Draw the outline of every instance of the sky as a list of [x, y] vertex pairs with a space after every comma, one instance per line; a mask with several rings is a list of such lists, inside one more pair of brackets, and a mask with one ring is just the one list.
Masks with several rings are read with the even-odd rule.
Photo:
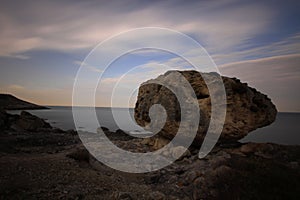
[[[136, 97], [136, 90], [130, 93], [125, 88], [136, 88], [144, 81], [150, 78], [154, 78], [171, 68], [182, 69], [189, 69], [188, 63], [179, 57], [168, 52], [153, 50], [146, 50], [134, 52], [121, 56], [111, 64], [110, 68], [104, 71], [105, 68], [94, 63], [88, 63], [85, 59], [98, 44], [116, 35], [134, 29], [146, 27], [159, 27], [182, 32], [202, 45], [218, 67], [219, 72], [223, 75], [237, 78], [269, 96], [281, 112], [300, 112], [300, 94], [299, 90], [300, 70], [300, 1], [258, 1], [252, 0], [246, 1], [228, 0], [218, 1], [214, 0], [186, 1], [140, 1], [134, 0], [112, 1], [89, 1], [67, 0], [53, 1], [47, 0], [33, 1], [29, 0], [15, 1], [2, 0], [0, 10], [0, 92], [13, 94], [20, 98], [42, 105], [61, 105], [68, 106], [72, 105], [72, 91], [77, 72], [81, 67], [97, 76], [103, 75], [96, 94], [96, 105], [106, 107], [114, 106], [121, 107], [133, 107]], [[127, 42], [119, 43], [115, 42], [113, 46], [105, 49], [108, 53], [115, 53], [118, 49], [129, 46]], [[122, 77], [121, 85], [112, 105], [111, 92]], [[168, 35], [161, 35], [157, 42], [162, 42], [168, 39]], [[193, 58], [200, 57], [196, 53]], [[87, 77], [87, 85], [91, 77]]]

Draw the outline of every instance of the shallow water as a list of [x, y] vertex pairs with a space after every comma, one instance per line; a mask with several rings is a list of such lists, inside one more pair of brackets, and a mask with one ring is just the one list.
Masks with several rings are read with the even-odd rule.
[[[277, 118], [275, 122], [269, 126], [262, 128], [256, 130], [247, 135], [244, 139], [240, 140], [243, 142], [270, 142], [279, 144], [300, 145], [300, 136], [299, 132], [300, 128], [300, 113], [278, 113]], [[76, 109], [83, 115], [82, 120], [76, 124], [78, 129], [90, 131], [95, 131], [98, 125], [106, 127], [113, 131], [120, 129], [127, 131], [135, 131], [136, 133], [144, 130], [138, 126], [133, 121], [129, 120], [132, 119], [134, 110], [126, 108], [113, 108], [116, 117], [118, 118], [119, 124], [117, 124], [114, 120], [111, 108], [96, 108], [96, 113], [100, 124], [93, 124], [91, 118], [86, 111], [91, 109], [82, 107]], [[75, 129], [75, 126], [72, 113], [72, 107], [49, 107], [52, 109], [46, 110], [30, 110], [29, 112], [39, 117], [47, 120], [52, 126], [60, 128], [66, 130], [71, 129]], [[10, 113], [16, 114], [20, 113], [20, 111], [10, 111]]]

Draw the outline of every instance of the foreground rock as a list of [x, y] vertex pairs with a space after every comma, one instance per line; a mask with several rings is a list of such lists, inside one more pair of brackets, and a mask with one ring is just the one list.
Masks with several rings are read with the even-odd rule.
[[64, 131], [60, 129], [51, 127], [50, 124], [39, 118], [27, 112], [22, 111], [20, 115], [15, 115], [9, 114], [4, 111], [0, 111], [0, 148], [1, 152], [9, 153], [28, 152], [26, 153], [37, 152], [47, 152], [53, 153], [65, 148], [66, 145], [79, 144], [79, 139], [77, 135], [74, 131]]
[[22, 111], [18, 120], [16, 124], [16, 128], [18, 129], [18, 128], [23, 130], [32, 131], [36, 131], [39, 129], [47, 128], [51, 128], [50, 124], [39, 118], [33, 115], [28, 112], [24, 111]]
[[49, 123], [46, 122], [38, 117], [33, 115], [28, 112], [24, 111], [22, 111], [20, 115], [15, 115], [7, 114], [4, 110], [0, 111], [0, 128], [4, 129], [6, 128], [15, 130], [26, 131], [36, 131], [46, 129], [50, 129], [52, 128]]
[[[227, 109], [226, 118], [221, 137], [219, 141], [226, 142], [236, 141], [244, 137], [250, 132], [258, 128], [266, 126], [272, 123], [276, 117], [277, 111], [275, 106], [267, 96], [250, 87], [245, 83], [241, 83], [239, 79], [234, 78], [222, 77], [226, 91], [227, 101]], [[142, 84], [139, 89], [138, 97], [135, 109], [135, 119], [138, 124], [145, 127], [153, 125], [151, 122], [149, 115], [149, 111], [152, 105], [156, 104], [160, 104], [166, 109], [167, 115], [166, 124], [160, 132], [159, 134], [171, 140], [176, 135], [180, 122], [180, 107], [175, 95], [170, 90], [163, 86], [153, 83], [153, 79]], [[217, 96], [220, 90], [214, 89], [211, 94], [210, 94], [202, 76], [211, 82], [217, 79], [219, 75], [215, 73], [200, 73], [196, 71], [169, 71], [155, 79], [156, 80], [162, 83], [175, 85], [177, 87], [183, 87], [182, 84], [177, 77], [178, 72], [183, 75], [190, 84], [195, 92], [200, 109], [201, 115], [200, 121], [198, 129], [198, 133], [194, 141], [194, 144], [201, 145], [210, 121], [211, 109], [211, 96], [213, 95]]]
[[[0, 120], [5, 122], [0, 131], [0, 199], [143, 199], [147, 200], [166, 199], [181, 199], [185, 200], [194, 199], [300, 199], [299, 189], [300, 185], [300, 172], [299, 168], [300, 158], [300, 146], [286, 146], [271, 144], [239, 144], [234, 147], [222, 148], [218, 146], [204, 159], [198, 159], [198, 149], [192, 148], [178, 160], [166, 168], [153, 172], [142, 174], [135, 174], [123, 173], [110, 168], [97, 161], [81, 144], [75, 131], [64, 131], [50, 127], [46, 127], [32, 131], [19, 128], [18, 130], [10, 127], [17, 123], [21, 116], [11, 115], [0, 111]], [[111, 136], [112, 141], [121, 148], [134, 152], [148, 152], [162, 147], [163, 142], [156, 140], [153, 144], [151, 140], [126, 138], [123, 132], [119, 131]], [[102, 128], [107, 136], [111, 133], [108, 129]], [[121, 140], [118, 140], [117, 134], [121, 135]]]

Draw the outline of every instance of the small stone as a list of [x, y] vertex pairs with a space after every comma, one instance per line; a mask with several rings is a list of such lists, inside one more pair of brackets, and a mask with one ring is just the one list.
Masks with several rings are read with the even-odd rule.
[[166, 198], [166, 197], [162, 192], [156, 191], [155, 192], [151, 192], [149, 195], [150, 199], [153, 200], [165, 200]]
[[191, 156], [191, 154], [189, 150], [182, 146], [176, 146], [178, 147], [174, 147], [170, 149], [171, 153], [173, 157], [174, 158], [179, 159], [177, 158], [182, 158]]
[[176, 183], [176, 182], [178, 179], [176, 175], [174, 175], [169, 178], [168, 183]]
[[126, 200], [131, 200], [132, 198], [131, 194], [126, 192], [121, 192], [123, 193], [119, 193], [119, 199]]
[[241, 147], [240, 150], [241, 153], [245, 153], [246, 154], [251, 153], [255, 151], [255, 145], [254, 145], [251, 143], [247, 144], [246, 144]]
[[193, 183], [194, 180], [199, 176], [200, 176], [201, 173], [197, 171], [193, 170], [194, 171], [189, 171], [185, 177], [184, 180], [185, 185], [189, 185], [189, 184]]
[[110, 199], [117, 200], [131, 200], [133, 199], [131, 194], [127, 192], [120, 192], [117, 191], [113, 192], [110, 198]]
[[169, 143], [169, 140], [165, 139], [166, 138], [158, 137], [160, 138], [155, 138], [153, 146], [153, 148], [157, 150], [157, 149], [161, 149], [162, 148]]

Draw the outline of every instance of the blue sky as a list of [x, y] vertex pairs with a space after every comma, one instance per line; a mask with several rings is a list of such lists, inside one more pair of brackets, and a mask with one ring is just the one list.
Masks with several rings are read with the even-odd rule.
[[[55, 1], [33, 1], [29, 0], [21, 1], [3, 1], [0, 5], [0, 92], [12, 93], [21, 98], [43, 105], [71, 105], [73, 84], [77, 72], [82, 62], [91, 50], [99, 43], [112, 36], [135, 28], [146, 27], [159, 27], [173, 29], [186, 34], [199, 42], [209, 53], [217, 65], [221, 74], [232, 77], [237, 77], [270, 96], [280, 111], [300, 111], [300, 94], [298, 93], [300, 76], [300, 5], [299, 1], [238, 1], [234, 0], [212, 1], [139, 1], [132, 0], [118, 1], [73, 1], [69, 0]], [[97, 106], [110, 106], [109, 92], [125, 71], [142, 66], [129, 75], [132, 79], [122, 83], [137, 87], [147, 77], [155, 77], [166, 70], [162, 65], [170, 64], [177, 65], [179, 69], [185, 68], [175, 56], [165, 52], [148, 51], [126, 55], [117, 60], [105, 74], [103, 84], [103, 92], [99, 91], [97, 97]], [[135, 94], [132, 94], [130, 103], [122, 101], [122, 93], [116, 106], [126, 107], [134, 104]], [[85, 67], [95, 73], [101, 73], [101, 69], [97, 66], [86, 63]], [[135, 83], [131, 82], [134, 78]]]

